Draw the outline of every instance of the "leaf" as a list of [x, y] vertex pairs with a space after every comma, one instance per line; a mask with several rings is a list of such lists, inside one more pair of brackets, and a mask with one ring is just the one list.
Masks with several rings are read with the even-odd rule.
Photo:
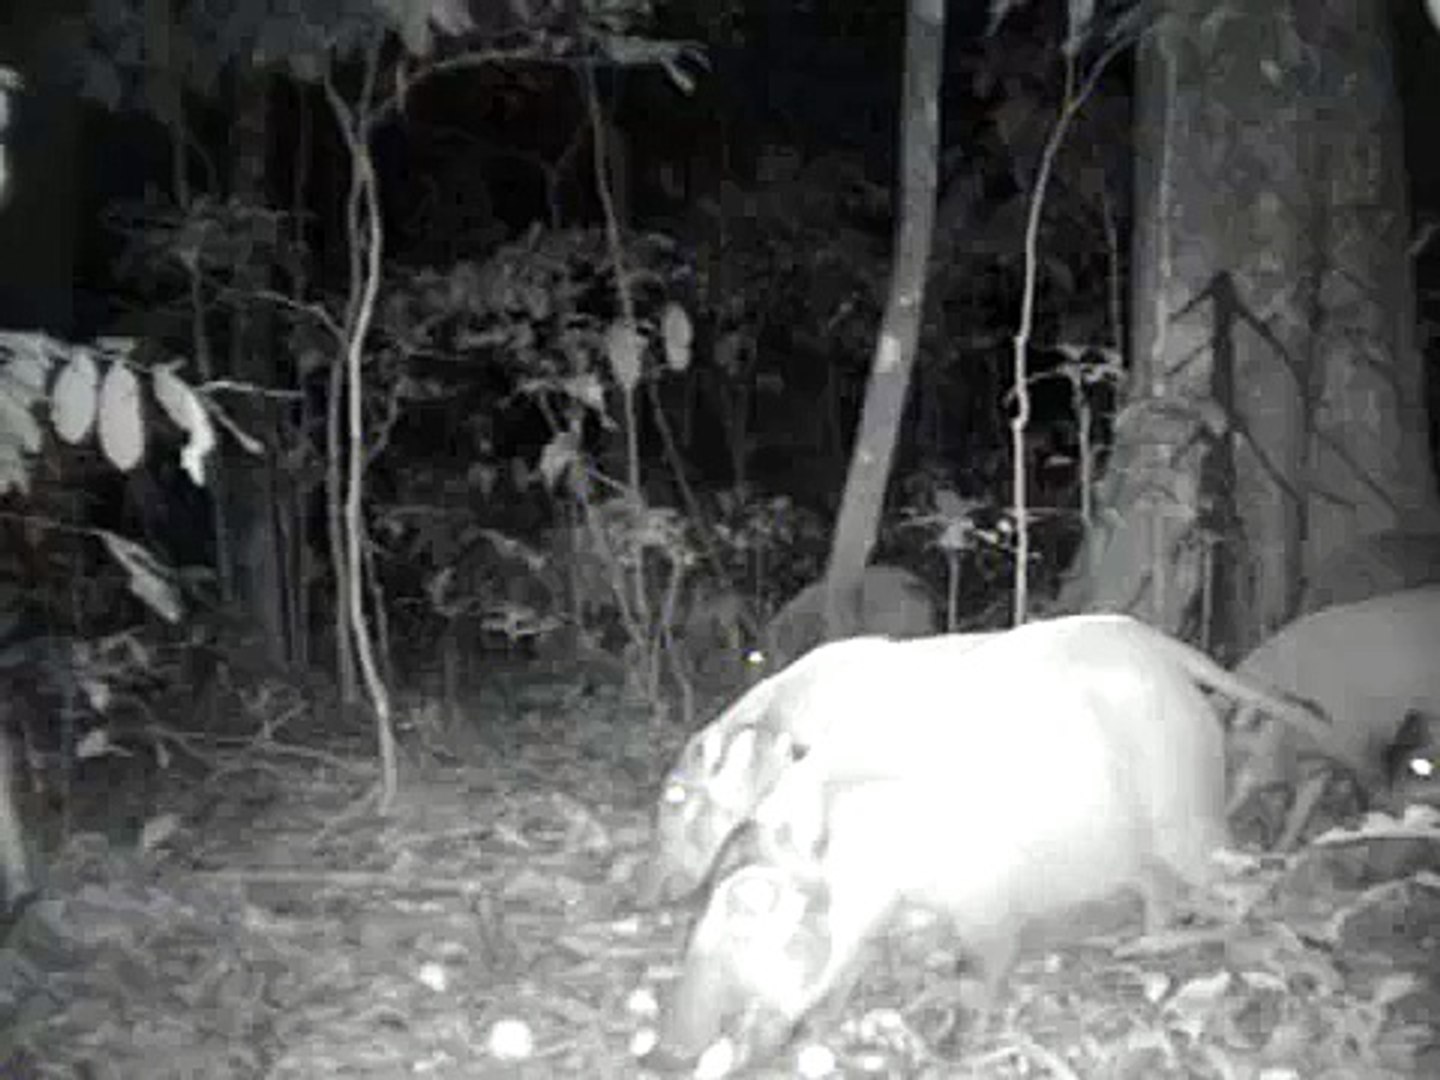
[[559, 432], [544, 448], [537, 467], [547, 487], [553, 489], [559, 478], [568, 470], [578, 457], [578, 438], [572, 431]]
[[181, 825], [181, 818], [173, 813], [164, 813], [146, 821], [141, 831], [138, 845], [141, 853], [150, 853], [178, 832]]
[[433, 46], [433, 38], [428, 21], [423, 11], [413, 10], [400, 28], [401, 36], [409, 53], [414, 56], [425, 57], [431, 54]]
[[693, 76], [678, 63], [671, 59], [667, 59], [663, 62], [663, 68], [674, 86], [683, 93], [689, 95], [694, 93], [696, 82]]
[[112, 556], [130, 575], [128, 586], [133, 595], [163, 619], [171, 623], [178, 622], [182, 613], [178, 594], [172, 583], [170, 571], [144, 547], [106, 530], [100, 530], [99, 534]]
[[462, 18], [453, 0], [377, 0], [376, 6], [385, 12], [400, 35], [410, 53], [416, 56], [429, 56], [433, 48], [432, 22], [442, 30], [453, 33], [449, 26], [460, 25], [468, 30], [468, 13]]
[[609, 325], [606, 337], [606, 352], [613, 376], [618, 384], [628, 393], [633, 392], [640, 378], [640, 361], [644, 344], [643, 339], [633, 326], [622, 320], [616, 320]]
[[662, 318], [662, 333], [667, 366], [676, 373], [687, 371], [691, 357], [693, 337], [693, 328], [687, 313], [681, 306], [672, 302], [666, 305]]
[[51, 402], [52, 421], [59, 438], [72, 445], [76, 445], [88, 437], [96, 419], [99, 379], [98, 368], [90, 349], [76, 349], [69, 362], [62, 370], [52, 389]]
[[30, 475], [27, 460], [15, 445], [0, 438], [0, 496], [8, 494], [13, 490], [22, 495], [28, 495], [30, 490]]
[[41, 444], [41, 429], [31, 412], [17, 402], [0, 387], [0, 444], [14, 449], [18, 453], [37, 453]]
[[471, 16], [468, 0], [428, 0], [429, 17], [433, 25], [445, 34], [456, 35], [467, 33], [475, 29], [475, 24]]
[[107, 728], [102, 726], [93, 728], [86, 732], [76, 744], [74, 750], [75, 757], [82, 762], [109, 756], [133, 756], [114, 743]]
[[466, 470], [466, 486], [479, 490], [482, 495], [487, 498], [491, 496], [499, 478], [499, 470], [495, 465], [484, 462], [475, 462]]
[[564, 380], [562, 386], [569, 397], [594, 412], [600, 415], [603, 420], [609, 420], [605, 407], [604, 386], [594, 373], [584, 373]]
[[106, 359], [118, 361], [128, 360], [135, 352], [139, 344], [139, 338], [127, 335], [102, 335], [93, 339], [93, 345], [95, 350]]
[[123, 472], [128, 472], [140, 463], [144, 453], [144, 427], [140, 404], [139, 384], [133, 372], [124, 364], [117, 363], [112, 365], [102, 384], [99, 409], [99, 438], [102, 449], [115, 467]]
[[8, 98], [11, 93], [19, 92], [24, 89], [24, 81], [21, 75], [14, 69], [5, 65], [0, 65], [0, 130], [3, 130], [3, 124], [8, 121]]
[[197, 487], [205, 487], [205, 460], [216, 446], [216, 438], [208, 413], [199, 397], [190, 386], [174, 373], [175, 364], [168, 364], [155, 369], [152, 382], [157, 400], [174, 423], [187, 432], [189, 437], [181, 455], [182, 466]]
[[44, 394], [51, 364], [51, 356], [61, 351], [61, 347], [44, 335], [31, 333], [0, 333], [0, 351], [11, 353], [11, 358], [0, 371], [0, 392], [27, 412]]
[[1087, 40], [1090, 36], [1094, 19], [1094, 0], [1068, 0], [1069, 30], [1063, 49], [1064, 55], [1072, 59], [1079, 56]]

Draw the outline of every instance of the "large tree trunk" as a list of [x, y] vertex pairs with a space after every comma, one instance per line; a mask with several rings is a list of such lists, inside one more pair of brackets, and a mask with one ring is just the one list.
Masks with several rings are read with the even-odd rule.
[[[293, 651], [285, 609], [285, 593], [277, 515], [279, 508], [275, 480], [276, 443], [279, 430], [268, 399], [256, 396], [238, 407], [242, 424], [270, 450], [266, 457], [256, 457], [233, 447], [225, 458], [217, 496], [223, 500], [224, 518], [232, 544], [233, 564], [221, 577], [234, 582], [235, 598], [243, 605], [255, 630], [262, 634], [270, 663], [288, 667]], [[263, 73], [242, 71], [236, 75], [231, 188], [232, 196], [253, 206], [268, 205], [269, 81]], [[270, 267], [260, 261], [238, 268], [234, 281], [241, 299], [231, 325], [231, 371], [235, 378], [262, 387], [274, 386], [278, 372], [272, 360], [274, 329], [263, 305], [242, 299], [270, 285]]]
[[1386, 7], [1363, 0], [1307, 0], [1219, 11], [1212, 0], [1178, 0], [1140, 50], [1137, 85], [1137, 179], [1133, 271], [1132, 386], [1101, 495], [1105, 512], [1061, 606], [1134, 611], [1172, 632], [1196, 627], [1229, 653], [1244, 649], [1292, 614], [1304, 571], [1359, 533], [1432, 522], [1437, 506], [1429, 466], [1420, 358], [1413, 344], [1413, 292], [1406, 246], [1408, 220]]

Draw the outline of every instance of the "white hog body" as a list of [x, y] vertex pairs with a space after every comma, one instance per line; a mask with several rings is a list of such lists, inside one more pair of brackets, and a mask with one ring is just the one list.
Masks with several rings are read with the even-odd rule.
[[[1030, 921], [1132, 888], [1140, 890], [1151, 922], [1164, 920], [1165, 888], [1174, 878], [1202, 888], [1211, 880], [1213, 852], [1228, 842], [1224, 818], [1224, 746], [1220, 722], [1190, 676], [1148, 626], [1107, 615], [1033, 624], [963, 651], [947, 649], [944, 638], [904, 644], [887, 684], [862, 693], [884, 736], [856, 725], [836, 726], [782, 776], [754, 814], [761, 862], [723, 880], [695, 931], [662, 1044], [681, 1056], [697, 1054], [722, 1034], [735, 1040], [744, 1059], [767, 1055], [808, 1011], [844, 984], [867, 945], [902, 908], [922, 908], [948, 917], [966, 948], [983, 956], [991, 979], [1003, 977], [1019, 931]], [[731, 948], [737, 936], [768, 938], [766, 949]], [[767, 910], [747, 903], [742, 886], [776, 902]], [[787, 962], [759, 972], [769, 957]]]
[[[792, 759], [843, 726], [871, 753], [887, 754], [900, 738], [891, 721], [906, 709], [905, 658], [929, 657], [926, 684], [937, 703], [911, 710], [923, 725], [949, 717], [940, 701], [968, 713], [970, 667], [958, 662], [968, 650], [1003, 637], [1025, 642], [999, 655], [1016, 658], [1011, 674], [1020, 684], [1036, 677], [1051, 661], [1082, 668], [1095, 648], [1107, 648], [1105, 664], [1113, 664], [1116, 651], [1127, 651], [1132, 662], [1218, 691], [1313, 731], [1320, 726], [1310, 713], [1226, 671], [1206, 655], [1130, 617], [1114, 615], [1085, 615], [1033, 623], [1016, 631], [944, 635], [901, 641], [876, 637], [854, 638], [821, 646], [749, 690], [712, 723], [692, 737], [666, 781], [657, 811], [654, 848], [637, 888], [642, 904], [681, 897], [701, 886], [723, 848]], [[1028, 674], [1017, 669], [1028, 663], [1034, 667]]]
[[[863, 709], [874, 687], [887, 685], [894, 679], [891, 664], [900, 643], [881, 637], [859, 637], [827, 644], [813, 650], [784, 669], [750, 688], [714, 721], [691, 738], [665, 782], [656, 815], [653, 850], [639, 882], [639, 899], [645, 904], [686, 896], [704, 883], [727, 840], [746, 821], [794, 756], [805, 753], [834, 726], [869, 726], [875, 718]], [[946, 635], [934, 639], [956, 654], [997, 635], [988, 633]], [[964, 693], [958, 681], [949, 688], [952, 694]]]

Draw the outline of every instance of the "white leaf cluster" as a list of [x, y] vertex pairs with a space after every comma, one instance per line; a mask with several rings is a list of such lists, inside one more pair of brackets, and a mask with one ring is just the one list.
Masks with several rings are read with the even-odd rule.
[[144, 391], [147, 383], [154, 400], [186, 437], [181, 463], [194, 484], [204, 487], [207, 461], [217, 442], [207, 403], [176, 373], [177, 364], [166, 364], [143, 372], [129, 361], [135, 343], [129, 339], [99, 339], [92, 345], [71, 346], [42, 334], [0, 332], [0, 496], [13, 491], [29, 494], [31, 460], [42, 449], [42, 428], [36, 407], [48, 405], [53, 432], [66, 443], [78, 446], [94, 431], [104, 456], [121, 472], [135, 468], [144, 458], [148, 430]]
[[[100, 451], [119, 471], [128, 472], [144, 461], [147, 441], [146, 385], [157, 404], [186, 437], [181, 453], [182, 466], [197, 487], [205, 484], [207, 462], [217, 443], [208, 404], [176, 373], [177, 363], [142, 370], [130, 361], [135, 343], [130, 339], [99, 339], [92, 345], [71, 346], [39, 333], [0, 332], [0, 497], [10, 493], [29, 494], [34, 460], [44, 446], [43, 411], [48, 405], [50, 426], [63, 443], [79, 446], [94, 432]], [[171, 573], [145, 548], [113, 533], [101, 531], [99, 535], [114, 560], [129, 574], [129, 590], [159, 616], [173, 623], [181, 617], [181, 602]]]

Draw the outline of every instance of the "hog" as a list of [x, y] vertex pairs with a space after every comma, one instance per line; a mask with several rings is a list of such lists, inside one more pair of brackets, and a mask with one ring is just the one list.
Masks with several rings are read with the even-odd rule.
[[1266, 703], [1298, 724], [1317, 725], [1314, 714], [1232, 677], [1204, 656], [1146, 625], [1122, 616], [1080, 616], [1032, 624], [975, 644], [936, 638], [896, 644], [884, 654], [885, 675], [871, 680], [819, 677], [787, 706], [804, 712], [842, 710], [804, 756], [788, 764], [753, 811], [751, 860], [719, 881], [695, 928], [658, 1044], [666, 1060], [689, 1060], [724, 1036], [741, 1062], [762, 1059], [777, 1050], [814, 1008], [843, 991], [863, 963], [865, 947], [905, 909], [942, 915], [967, 951], [979, 957], [992, 992], [1004, 980], [1025, 925], [1128, 890], [1140, 892], [1149, 928], [1166, 923], [1175, 884], [1206, 892], [1216, 870], [1211, 855], [1230, 842], [1225, 816], [1225, 752], [1222, 725], [1196, 680]]
[[[902, 642], [872, 636], [824, 645], [749, 690], [713, 722], [692, 737], [665, 781], [656, 812], [652, 852], [639, 877], [638, 900], [643, 905], [686, 897], [705, 884], [730, 839], [786, 767], [835, 726], [856, 727], [861, 737], [877, 744], [891, 740], [890, 710], [868, 710], [863, 704], [874, 685], [894, 683], [896, 656], [932, 652], [947, 664], [1003, 632], [940, 635]], [[1054, 650], [1091, 632], [1122, 636], [1140, 656], [1243, 702], [1316, 730], [1316, 718], [1297, 704], [1279, 698], [1231, 674], [1206, 655], [1142, 623], [1124, 616], [1094, 614], [1031, 624], [1050, 627]], [[959, 667], [944, 694], [959, 708], [966, 698], [965, 668]]]
[[1421, 795], [1433, 785], [1395, 787], [1397, 775], [1392, 763], [1403, 726], [1409, 715], [1440, 716], [1440, 590], [1439, 586], [1386, 594], [1356, 603], [1326, 608], [1293, 621], [1252, 651], [1236, 668], [1237, 674], [1308, 700], [1330, 718], [1330, 728], [1317, 739], [1308, 732], [1270, 723], [1236, 731], [1232, 737], [1238, 764], [1229, 808], [1233, 816], [1260, 790], [1276, 785], [1300, 788], [1275, 847], [1284, 850], [1294, 847], [1324, 789], [1324, 779], [1309, 768], [1315, 758], [1350, 774], [1370, 801], [1383, 805]]

